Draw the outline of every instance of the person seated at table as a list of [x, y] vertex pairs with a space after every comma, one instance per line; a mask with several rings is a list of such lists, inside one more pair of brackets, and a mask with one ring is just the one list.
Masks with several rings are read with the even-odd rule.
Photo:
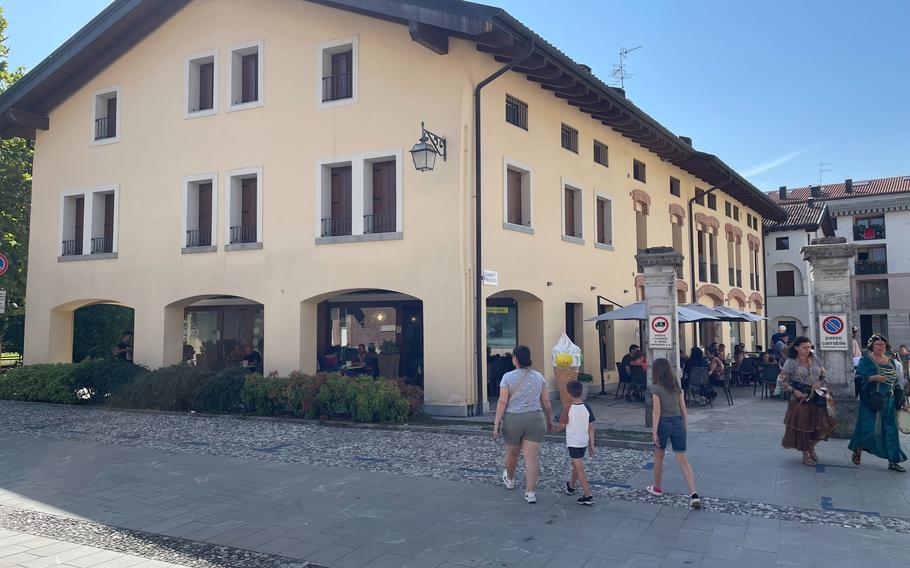
[[244, 351], [243, 347], [239, 342], [235, 342], [233, 346], [231, 351], [226, 355], [225, 359], [227, 367], [237, 367], [241, 366], [241, 362], [244, 356]]
[[368, 348], [366, 355], [363, 358], [363, 362], [366, 368], [368, 374], [376, 378], [379, 374], [379, 361], [375, 346], [371, 344]]
[[[638, 367], [642, 369], [642, 374], [646, 377], [647, 369], [647, 362], [644, 354], [639, 348], [629, 355], [630, 359], [629, 363], [630, 369], [630, 377], [632, 376], [631, 371], [631, 367]], [[631, 398], [640, 401], [644, 401], [644, 389], [645, 385], [635, 385], [631, 396], [627, 395], [627, 401]]]
[[741, 343], [734, 346], [733, 359], [733, 369], [738, 370], [745, 356], [744, 346]]
[[621, 363], [627, 377], [630, 373], [630, 368], [631, 356], [634, 352], [640, 350], [640, 346], [633, 344], [629, 346], [628, 353], [622, 358]]
[[365, 345], [363, 343], [359, 343], [357, 347], [358, 352], [358, 356], [361, 362], [363, 363], [368, 352]]
[[[682, 385], [685, 391], [687, 391], [690, 385], [689, 381], [690, 381], [691, 370], [697, 368], [708, 368], [710, 363], [706, 360], [702, 349], [696, 346], [692, 348], [685, 368], [685, 377]], [[707, 399], [707, 395], [710, 391], [708, 385], [703, 385], [697, 394]]]
[[723, 386], [726, 367], [725, 359], [726, 355], [724, 344], [719, 344], [714, 351], [714, 352], [709, 361], [709, 381], [712, 386]]
[[241, 362], [241, 366], [248, 369], [252, 373], [262, 373], [262, 355], [254, 349], [252, 345], [246, 345], [243, 350], [243, 356]]

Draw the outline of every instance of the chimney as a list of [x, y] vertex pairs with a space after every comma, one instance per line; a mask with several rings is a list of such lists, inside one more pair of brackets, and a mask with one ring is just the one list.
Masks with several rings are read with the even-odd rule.
[[816, 198], [820, 197], [821, 186], [811, 186], [810, 190], [811, 196], [811, 197]]
[[845, 193], [850, 194], [854, 193], [853, 192], [853, 182], [852, 178], [847, 178], [845, 181]]
[[691, 137], [683, 136], [679, 136], [680, 139], [684, 142], [690, 146], [693, 146], [693, 142]]
[[808, 208], [813, 209], [815, 205], [815, 198], [813, 197], [809, 197], [807, 200], [807, 204]]
[[626, 96], [626, 92], [625, 92], [624, 88], [616, 87], [612, 87], [614, 91], [615, 91], [624, 97]]
[[585, 64], [579, 64], [579, 67], [583, 70], [589, 73], [591, 73], [592, 72], [591, 67]]
[[782, 201], [787, 199], [787, 187], [785, 186], [780, 186], [779, 191], [779, 197]]

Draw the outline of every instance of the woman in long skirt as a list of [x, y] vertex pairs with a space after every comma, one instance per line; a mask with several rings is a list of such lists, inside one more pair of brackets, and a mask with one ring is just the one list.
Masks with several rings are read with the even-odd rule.
[[782, 443], [783, 448], [794, 449], [802, 452], [802, 464], [813, 466], [817, 464], [818, 458], [814, 448], [819, 441], [827, 440], [829, 434], [836, 428], [837, 424], [827, 411], [829, 392], [825, 370], [813, 355], [811, 341], [806, 337], [798, 337], [791, 345], [779, 377], [782, 390], [792, 394], [784, 420], [786, 427]]

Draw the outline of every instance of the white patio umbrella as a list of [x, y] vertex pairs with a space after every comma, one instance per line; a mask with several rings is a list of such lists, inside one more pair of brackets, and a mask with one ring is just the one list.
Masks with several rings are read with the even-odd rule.
[[[644, 321], [647, 319], [645, 302], [637, 302], [627, 306], [596, 316], [588, 318], [584, 321], [590, 321], [594, 322], [603, 321], [614, 321], [621, 320]], [[718, 314], [704, 313], [700, 311], [690, 309], [689, 306], [678, 306], [678, 321], [681, 323], [692, 323], [702, 321], [720, 321], [722, 317]]]

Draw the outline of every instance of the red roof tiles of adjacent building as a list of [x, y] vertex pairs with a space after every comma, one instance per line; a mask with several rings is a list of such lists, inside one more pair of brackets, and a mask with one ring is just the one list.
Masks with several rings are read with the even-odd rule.
[[772, 232], [800, 228], [818, 228], [822, 223], [827, 212], [826, 206], [824, 202], [814, 202], [811, 208], [808, 203], [804, 202], [781, 206], [787, 212], [788, 216], [786, 221], [778, 223], [765, 219], [763, 225], [766, 231]]
[[[854, 199], [873, 196], [910, 192], [910, 175], [877, 179], [853, 181], [852, 193], [847, 193], [845, 182], [820, 185], [819, 194], [815, 199], [823, 201], [845, 199]], [[805, 202], [811, 195], [811, 186], [795, 188], [786, 188], [787, 199], [781, 199], [779, 190], [767, 192], [770, 198], [776, 203], [782, 206], [790, 204]]]

